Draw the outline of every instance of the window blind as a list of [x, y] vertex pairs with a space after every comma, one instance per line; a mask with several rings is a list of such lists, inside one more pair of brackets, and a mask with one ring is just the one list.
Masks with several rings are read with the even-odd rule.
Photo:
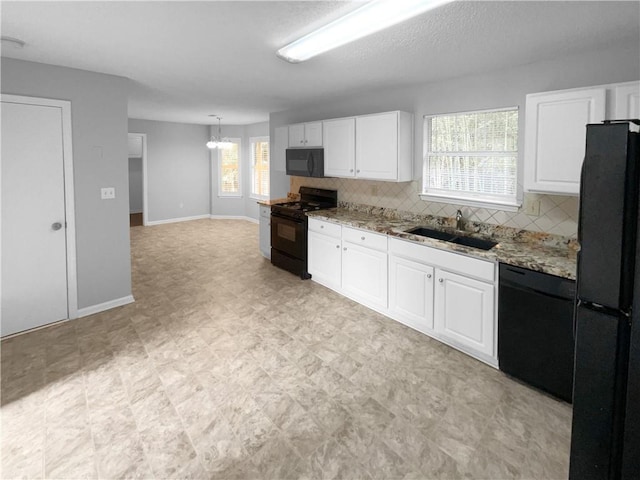
[[270, 162], [269, 147], [269, 142], [268, 137], [251, 138], [252, 152], [251, 164], [252, 170], [252, 195], [260, 197], [269, 197], [269, 166]]
[[449, 194], [453, 197], [464, 196], [492, 199], [515, 200], [517, 187], [517, 161], [518, 115], [517, 109], [431, 116], [425, 118], [425, 139], [427, 143], [423, 172], [423, 193]]
[[222, 195], [236, 195], [240, 193], [240, 163], [239, 142], [232, 140], [233, 143], [231, 148], [219, 150], [219, 173], [220, 177], [219, 188], [219, 193]]

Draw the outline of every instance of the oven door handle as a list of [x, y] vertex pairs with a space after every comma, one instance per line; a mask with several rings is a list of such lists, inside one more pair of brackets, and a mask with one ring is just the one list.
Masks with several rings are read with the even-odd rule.
[[287, 216], [273, 212], [272, 211], [271, 216], [272, 217], [273, 217], [294, 223], [303, 223], [303, 220], [300, 220]]
[[314, 158], [312, 153], [310, 152], [308, 153], [307, 166], [309, 176], [313, 175], [314, 163]]

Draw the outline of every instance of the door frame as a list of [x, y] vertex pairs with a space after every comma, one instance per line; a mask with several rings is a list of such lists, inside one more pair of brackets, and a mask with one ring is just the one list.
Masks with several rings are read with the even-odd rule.
[[71, 101], [55, 99], [7, 94], [0, 94], [0, 102], [52, 107], [61, 108], [63, 159], [63, 168], [65, 200], [65, 217], [66, 227], [65, 231], [66, 247], [67, 306], [68, 310], [68, 319], [74, 319], [78, 317], [78, 310], [76, 244], [75, 198], [74, 191], [73, 149], [72, 134]]
[[147, 133], [129, 132], [128, 131], [128, 135], [133, 135], [142, 137], [142, 162], [143, 192], [143, 199], [142, 197], [143, 205], [143, 226], [148, 226], [148, 190], [147, 167]]

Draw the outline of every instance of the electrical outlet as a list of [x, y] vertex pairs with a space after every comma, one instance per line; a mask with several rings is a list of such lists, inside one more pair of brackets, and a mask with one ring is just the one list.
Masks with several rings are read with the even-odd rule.
[[524, 208], [524, 213], [531, 216], [539, 216], [540, 214], [540, 201], [538, 200], [534, 200], [532, 201], [525, 201]]
[[111, 199], [115, 199], [115, 187], [104, 187], [102, 188], [101, 189], [101, 199], [104, 200]]

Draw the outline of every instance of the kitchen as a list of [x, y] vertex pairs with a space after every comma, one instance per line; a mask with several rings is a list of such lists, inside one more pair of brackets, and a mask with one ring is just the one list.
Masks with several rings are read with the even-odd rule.
[[[558, 60], [547, 60], [503, 69], [493, 73], [489, 71], [429, 84], [388, 88], [378, 92], [302, 107], [285, 112], [271, 114], [269, 125], [273, 145], [277, 144], [277, 129], [284, 126], [394, 111], [410, 112], [414, 115], [413, 131], [414, 169], [419, 172], [421, 167], [423, 128], [423, 115], [475, 111], [516, 106], [520, 106], [518, 145], [519, 159], [524, 155], [526, 129], [524, 116], [526, 95], [535, 93], [612, 84], [637, 80], [632, 66], [626, 71], [624, 66], [635, 54], [634, 48], [628, 45], [622, 48], [617, 45], [611, 48], [568, 55]], [[453, 220], [458, 209], [456, 204], [438, 204], [434, 202], [424, 202], [419, 199], [420, 186], [417, 180], [395, 183], [341, 178], [316, 180], [286, 176], [284, 159], [273, 155], [272, 180], [272, 199], [282, 198], [290, 191], [296, 193], [300, 186], [338, 189], [338, 200], [380, 208], [384, 207], [417, 214], [433, 215]], [[531, 226], [532, 231], [538, 219], [538, 231], [567, 236], [575, 234], [578, 219], [576, 196], [524, 193], [525, 209], [531, 202], [533, 212], [539, 209], [540, 215], [491, 212], [481, 208], [473, 211], [467, 207], [462, 207], [463, 218], [470, 224], [493, 219], [489, 223], [517, 227]], [[414, 211], [414, 205], [420, 205], [419, 211]], [[617, 74], [611, 73], [616, 69], [623, 72]]]

